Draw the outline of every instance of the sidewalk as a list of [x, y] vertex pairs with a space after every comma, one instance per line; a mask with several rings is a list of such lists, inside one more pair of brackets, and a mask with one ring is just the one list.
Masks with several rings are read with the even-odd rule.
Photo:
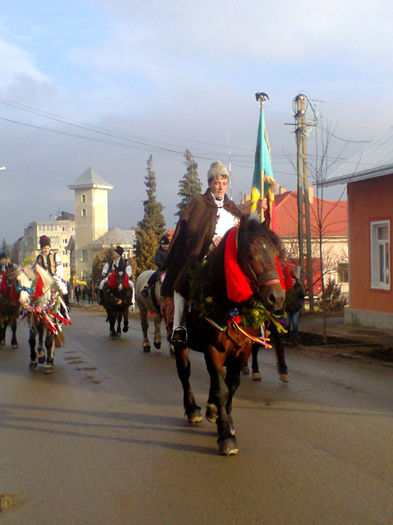
[[344, 319], [343, 315], [335, 315], [326, 319], [326, 332], [328, 341], [327, 345], [323, 343], [323, 319], [321, 314], [312, 313], [306, 313], [301, 316], [299, 323], [299, 346], [318, 346], [322, 352], [324, 348], [330, 352], [334, 351], [339, 355], [344, 355], [345, 357], [360, 356], [378, 359], [393, 364], [393, 330], [382, 330], [355, 325], [344, 324]]

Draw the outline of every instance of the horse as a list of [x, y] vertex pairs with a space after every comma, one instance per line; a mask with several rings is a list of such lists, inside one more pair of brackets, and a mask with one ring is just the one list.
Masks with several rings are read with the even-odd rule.
[[[285, 348], [281, 336], [276, 327], [272, 322], [267, 327], [270, 332], [269, 337], [273, 345], [275, 351], [279, 380], [285, 383], [289, 382], [288, 370], [285, 358]], [[252, 347], [251, 358], [251, 377], [253, 381], [261, 381], [261, 376], [259, 368], [258, 357], [259, 350], [264, 347], [255, 342]], [[243, 374], [248, 375], [250, 372], [248, 361], [242, 371]]]
[[133, 286], [126, 273], [118, 270], [113, 270], [108, 280], [103, 289], [103, 296], [102, 303], [107, 313], [107, 320], [110, 326], [110, 338], [117, 339], [121, 334], [121, 324], [123, 320], [123, 332], [126, 333], [129, 328], [128, 313], [129, 315], [129, 307], [133, 301]]
[[[161, 294], [161, 273], [153, 270], [147, 270], [138, 275], [135, 285], [135, 301], [140, 313], [140, 317], [143, 336], [142, 348], [145, 353], [149, 353], [151, 348], [148, 336], [148, 326], [149, 328], [148, 315], [150, 311], [153, 314], [154, 326], [154, 347], [159, 350], [161, 346], [161, 322], [162, 318], [160, 310]], [[155, 273], [156, 277], [150, 285], [149, 281]]]
[[[188, 423], [198, 423], [202, 420], [200, 408], [197, 404], [189, 382], [191, 369], [189, 357], [190, 348], [203, 352], [210, 379], [210, 385], [206, 411], [206, 419], [217, 424], [217, 437], [219, 453], [226, 456], [235, 455], [239, 450], [237, 444], [232, 416], [232, 399], [240, 383], [240, 374], [250, 355], [253, 343], [268, 345], [266, 339], [260, 337], [260, 320], [263, 318], [273, 320], [272, 312], [282, 309], [285, 297], [278, 261], [284, 254], [283, 246], [278, 236], [263, 223], [249, 217], [242, 217], [238, 226], [228, 231], [221, 242], [208, 256], [206, 261], [195, 268], [190, 278], [191, 311], [187, 323], [189, 339], [187, 345], [175, 344], [175, 352], [177, 371], [183, 390], [183, 403]], [[166, 324], [170, 323], [170, 319], [166, 317]], [[167, 303], [173, 298], [166, 298]]]
[[6, 330], [9, 325], [12, 333], [11, 338], [11, 347], [14, 349], [18, 348], [18, 343], [16, 335], [17, 327], [17, 320], [20, 310], [20, 306], [18, 294], [15, 289], [16, 266], [15, 266], [5, 271], [0, 277], [0, 345], [5, 345], [6, 339]]
[[[44, 364], [44, 373], [53, 373], [55, 346], [60, 346], [64, 339], [62, 331], [62, 324], [71, 324], [66, 306], [62, 298], [59, 285], [52, 275], [36, 263], [19, 269], [16, 276], [17, 283], [15, 287], [19, 294], [19, 301], [24, 311], [23, 319], [27, 318], [29, 325], [29, 335], [30, 357], [29, 369], [34, 370], [38, 367], [38, 363]], [[36, 348], [38, 338], [38, 347]], [[45, 350], [43, 346], [44, 340]]]

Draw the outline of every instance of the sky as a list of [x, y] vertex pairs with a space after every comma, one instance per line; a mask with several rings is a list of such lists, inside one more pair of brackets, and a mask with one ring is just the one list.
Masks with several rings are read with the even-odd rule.
[[[197, 162], [199, 175], [204, 187], [209, 164], [218, 159], [232, 167], [231, 197], [236, 201], [250, 191], [259, 114], [255, 93], [262, 91], [270, 96], [265, 105], [265, 120], [269, 134], [275, 180], [287, 189], [296, 189], [296, 154], [293, 100], [300, 93], [308, 98], [307, 119], [310, 125], [307, 145], [310, 157], [317, 162], [321, 155], [320, 139], [328, 140], [328, 175], [370, 141], [389, 130], [393, 122], [393, 44], [392, 33], [393, 5], [391, 0], [297, 0], [235, 0], [159, 0], [68, 0], [62, 3], [51, 0], [0, 0], [0, 168], [0, 217], [0, 241], [15, 242], [30, 222], [57, 216], [62, 210], [74, 213], [73, 191], [67, 188], [90, 166], [115, 188], [108, 193], [109, 227], [132, 228], [142, 219], [147, 159], [152, 155], [157, 184], [157, 199], [164, 205], [164, 215], [168, 229], [175, 225], [178, 184], [185, 172], [184, 153], [188, 148]], [[326, 198], [339, 198], [334, 192]]]

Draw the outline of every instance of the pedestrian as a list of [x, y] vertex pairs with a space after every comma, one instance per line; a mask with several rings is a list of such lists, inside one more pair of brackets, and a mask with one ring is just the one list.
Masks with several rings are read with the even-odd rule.
[[304, 304], [305, 294], [300, 282], [295, 273], [291, 271], [291, 275], [294, 280], [293, 286], [288, 290], [287, 290], [285, 303], [286, 319], [286, 328], [287, 326], [289, 340], [294, 344], [298, 344], [298, 330], [300, 314]]
[[172, 344], [179, 343], [183, 344], [187, 342], [188, 334], [182, 320], [185, 303], [189, 293], [188, 276], [188, 270], [192, 268], [196, 262], [203, 260], [210, 250], [218, 245], [226, 232], [238, 223], [242, 213], [226, 194], [229, 183], [229, 173], [226, 167], [219, 161], [215, 161], [211, 165], [207, 175], [208, 188], [205, 193], [196, 195], [188, 204], [182, 212], [176, 227], [165, 265], [166, 274], [162, 286], [161, 293], [163, 297], [173, 297], [174, 309], [173, 330], [171, 340]]

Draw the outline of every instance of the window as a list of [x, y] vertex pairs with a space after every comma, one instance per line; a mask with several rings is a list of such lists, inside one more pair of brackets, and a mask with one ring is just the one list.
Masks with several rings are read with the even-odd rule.
[[348, 263], [339, 263], [337, 269], [338, 282], [341, 283], [348, 283], [349, 279], [348, 267]]
[[82, 250], [81, 259], [82, 262], [87, 262], [88, 259], [87, 250]]
[[377, 222], [371, 222], [370, 226], [371, 230], [371, 287], [381, 289], [390, 289], [390, 221], [381, 221]]
[[81, 211], [81, 216], [83, 217], [87, 217], [87, 214], [86, 209], [82, 208]]
[[81, 202], [84, 203], [86, 202], [86, 194], [81, 194]]

